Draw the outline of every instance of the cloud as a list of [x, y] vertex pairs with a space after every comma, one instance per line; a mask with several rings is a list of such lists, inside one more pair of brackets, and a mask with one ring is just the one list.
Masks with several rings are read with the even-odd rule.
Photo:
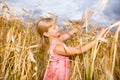
[[115, 21], [113, 22], [120, 20], [120, 9], [119, 4], [120, 6], [120, 1], [119, 0], [115, 0], [114, 2], [114, 0], [110, 0], [108, 5], [107, 6], [106, 11], [105, 9], [104, 13], [108, 18], [110, 20]]
[[[82, 1], [84, 0], [50, 0], [52, 1], [44, 0], [23, 0], [25, 1], [19, 0], [7, 0], [9, 4], [11, 3], [15, 3], [15, 5], [18, 11], [18, 14], [23, 14], [23, 11], [20, 9], [23, 8], [23, 7], [28, 9], [30, 14], [33, 14], [33, 18], [34, 17], [38, 15], [46, 15], [50, 12], [53, 13], [58, 16], [58, 22], [61, 22], [61, 24], [63, 20], [67, 18], [72, 19], [81, 19], [82, 15], [82, 13], [87, 11], [91, 10], [95, 11], [95, 13], [93, 17], [92, 16], [91, 21], [95, 21], [101, 24], [108, 24], [115, 21], [119, 20], [120, 16], [119, 17], [120, 12], [120, 8], [119, 7], [120, 3], [119, 0], [105, 0], [107, 1], [103, 3], [107, 5], [102, 6], [101, 11], [97, 8], [99, 7], [98, 0], [91, 0], [93, 1], [87, 0]], [[36, 7], [36, 3], [40, 3], [40, 6], [38, 7]]]
[[20, 1], [18, 0], [7, 0], [7, 2], [11, 2], [16, 3]]
[[98, 0], [94, 0], [90, 2], [89, 0], [83, 0], [85, 1], [79, 0], [58, 0], [60, 1], [53, 0], [50, 2], [49, 2], [46, 0], [42, 1], [42, 2], [40, 7], [42, 11], [43, 16], [44, 15], [45, 15], [49, 12], [51, 12], [55, 14], [60, 18], [57, 18], [61, 21], [63, 21], [63, 20], [68, 18], [71, 19], [81, 19], [82, 15], [82, 13], [92, 9], [92, 7], [97, 1]]
[[15, 1], [17, 0], [8, 0], [9, 4], [11, 1], [12, 3], [16, 3], [16, 6], [20, 7], [18, 8], [23, 7], [28, 8], [30, 10], [35, 8], [35, 5], [38, 1], [41, 5], [38, 10], [40, 9], [41, 10], [43, 14], [47, 14], [48, 12], [52, 12], [59, 16], [61, 18], [67, 18], [76, 19], [80, 18], [81, 13], [87, 10], [88, 10], [88, 5], [90, 9], [90, 6], [94, 4], [95, 0], [90, 2], [89, 0], [83, 0], [85, 1], [79, 0], [58, 0], [60, 1], [56, 0], [50, 0], [52, 1], [44, 0], [35, 0], [37, 1], [33, 0], [29, 0], [31, 1], [27, 0], [23, 1], [19, 0]]

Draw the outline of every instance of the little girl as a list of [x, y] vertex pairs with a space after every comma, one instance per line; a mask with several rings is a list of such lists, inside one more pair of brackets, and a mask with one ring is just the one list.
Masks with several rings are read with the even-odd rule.
[[[51, 18], [44, 18], [40, 20], [36, 28], [38, 32], [39, 33], [42, 40], [41, 43], [42, 41], [41, 46], [41, 48], [45, 48], [45, 45], [48, 44], [49, 44], [48, 51], [49, 59], [49, 63], [46, 70], [44, 77], [44, 79], [42, 80], [69, 80], [70, 78], [70, 65], [69, 56], [73, 56], [72, 55], [84, 53], [86, 51], [92, 48], [95, 44], [98, 39], [98, 38], [102, 37], [102, 36], [104, 33], [104, 29], [101, 29], [99, 33], [95, 38], [95, 39], [86, 45], [82, 47], [79, 49], [72, 47], [66, 46], [63, 41], [67, 40], [72, 35], [78, 31], [78, 29], [74, 28], [71, 30], [63, 34], [60, 34], [59, 29], [59, 28], [56, 24], [55, 20]], [[80, 22], [80, 26], [82, 26], [86, 19], [87, 17], [87, 19], [91, 17], [93, 13], [92, 11], [89, 12], [83, 15], [82, 20]]]

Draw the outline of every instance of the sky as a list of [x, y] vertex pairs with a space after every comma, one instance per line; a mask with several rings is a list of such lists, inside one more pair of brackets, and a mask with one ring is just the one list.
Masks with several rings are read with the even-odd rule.
[[[95, 11], [94, 12], [94, 15], [88, 20], [93, 23], [97, 23], [103, 25], [109, 25], [119, 20], [120, 20], [120, 9], [119, 4], [120, 6], [120, 0], [6, 0], [7, 4], [9, 5], [11, 9], [16, 8], [16, 13], [19, 15], [21, 15], [25, 13], [22, 9], [23, 8], [27, 9], [29, 13], [32, 17], [36, 19], [36, 18], [40, 18], [37, 16], [45, 16], [49, 17], [50, 15], [47, 13], [52, 13], [56, 15], [57, 17], [58, 15], [58, 23], [64, 23], [62, 22], [66, 19], [76, 20], [80, 20], [82, 18], [82, 14], [85, 12], [87, 12], [91, 10]], [[27, 17], [27, 14], [26, 15]]]

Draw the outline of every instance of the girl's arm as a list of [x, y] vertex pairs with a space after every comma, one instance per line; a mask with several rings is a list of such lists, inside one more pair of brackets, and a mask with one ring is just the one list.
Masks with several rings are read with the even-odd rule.
[[54, 53], [60, 55], [69, 56], [77, 54], [80, 54], [85, 52], [92, 48], [100, 37], [102, 37], [105, 32], [105, 28], [102, 28], [98, 33], [95, 39], [89, 43], [87, 45], [83, 46], [79, 49], [72, 47], [68, 47], [62, 44], [60, 44], [56, 45], [54, 49]]
[[54, 53], [60, 55], [67, 56], [71, 56], [76, 54], [80, 54], [85, 52], [90, 49], [94, 46], [97, 40], [96, 39], [92, 41], [91, 42], [84, 46], [79, 49], [72, 47], [68, 47], [64, 45], [59, 45], [61, 44], [56, 45], [54, 49]]
[[[65, 33], [60, 35], [59, 39], [62, 41], [64, 41], [71, 37], [72, 35], [78, 31], [78, 29], [74, 27], [73, 29], [68, 32]], [[83, 14], [82, 19], [79, 23], [79, 26], [81, 26], [85, 23], [86, 19], [88, 19], [93, 15], [93, 11], [89, 11], [89, 12]]]

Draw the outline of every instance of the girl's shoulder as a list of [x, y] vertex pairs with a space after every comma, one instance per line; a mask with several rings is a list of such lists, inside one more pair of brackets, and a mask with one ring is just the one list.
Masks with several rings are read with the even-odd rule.
[[51, 41], [50, 45], [60, 45], [65, 44], [63, 42], [58, 39], [59, 40], [55, 39]]
[[54, 49], [59, 46], [59, 47], [62, 46], [64, 47], [65, 44], [61, 41], [59, 40], [52, 40], [50, 44], [50, 48], [51, 46], [53, 50]]

